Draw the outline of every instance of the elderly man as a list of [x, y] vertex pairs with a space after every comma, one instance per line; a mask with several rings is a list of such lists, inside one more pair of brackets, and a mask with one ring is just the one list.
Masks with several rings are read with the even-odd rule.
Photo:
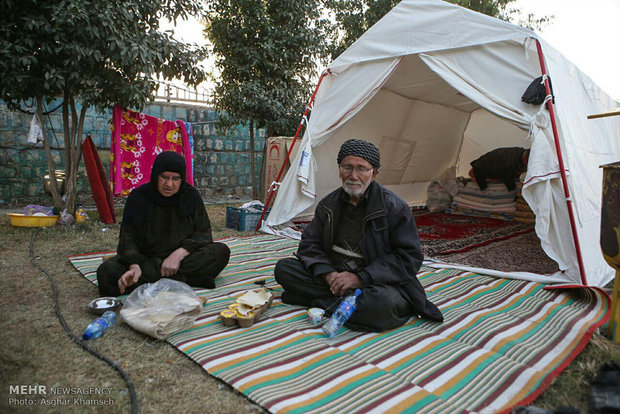
[[181, 155], [170, 151], [166, 151], [159, 154], [154, 161], [149, 182], [133, 190], [130, 194], [125, 205], [116, 256], [103, 263], [97, 270], [97, 277], [100, 293], [105, 296], [115, 296], [130, 292], [142, 283], [152, 283], [164, 277], [184, 282], [192, 286], [207, 288], [215, 288], [214, 279], [227, 264], [230, 256], [230, 250], [225, 244], [213, 242], [210, 221], [200, 195], [196, 189], [185, 182], [186, 166], [185, 161]]
[[281, 298], [285, 303], [331, 309], [337, 300], [358, 287], [364, 292], [358, 299], [357, 309], [347, 323], [350, 328], [358, 330], [379, 331], [394, 328], [403, 324], [412, 316], [420, 316], [435, 321], [442, 321], [443, 317], [438, 308], [426, 298], [425, 290], [415, 276], [423, 260], [418, 232], [409, 206], [394, 193], [375, 182], [380, 166], [380, 153], [372, 143], [351, 138], [341, 146], [337, 159], [342, 187], [329, 194], [318, 203], [313, 221], [304, 229], [296, 257], [279, 260], [275, 269], [275, 279], [285, 288]]

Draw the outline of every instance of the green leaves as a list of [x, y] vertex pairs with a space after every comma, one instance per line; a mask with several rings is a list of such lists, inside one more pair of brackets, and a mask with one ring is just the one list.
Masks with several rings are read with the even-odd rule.
[[312, 85], [309, 80], [317, 75], [317, 60], [325, 59], [326, 41], [326, 27], [320, 19], [321, 0], [214, 0], [209, 3], [206, 16], [209, 24], [206, 31], [217, 59], [216, 66], [219, 72], [215, 90], [215, 101], [217, 108], [227, 113], [219, 122], [224, 127], [254, 121], [257, 127], [267, 127], [267, 135], [291, 135], [295, 132], [306, 102], [312, 91]]
[[121, 2], [110, 0], [65, 0], [52, 2], [41, 0], [0, 1], [3, 17], [0, 27], [0, 97], [13, 106], [38, 94], [51, 97], [63, 95], [66, 91], [84, 104], [105, 107], [117, 103], [138, 108], [145, 106], [152, 96], [155, 86], [153, 79], [161, 73], [167, 78], [182, 77], [190, 86], [199, 83], [206, 77], [199, 65], [205, 54], [204, 50], [183, 44], [158, 31], [160, 16], [173, 19], [197, 12], [199, 5], [198, 0], [128, 0]]

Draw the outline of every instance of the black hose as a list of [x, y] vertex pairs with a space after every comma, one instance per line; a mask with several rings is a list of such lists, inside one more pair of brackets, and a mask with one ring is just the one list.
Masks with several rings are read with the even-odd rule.
[[67, 334], [71, 339], [85, 350], [97, 358], [105, 362], [118, 372], [127, 385], [130, 394], [133, 414], [138, 414], [138, 401], [134, 386], [130, 379], [128, 374], [119, 366], [113, 361], [91, 348], [81, 339], [73, 334], [71, 330], [68, 326], [60, 310], [56, 285], [50, 274], [36, 263], [34, 256], [34, 240], [41, 230], [42, 229], [37, 229], [32, 236], [29, 247], [29, 255], [31, 264], [40, 271], [45, 274], [51, 286], [53, 295], [54, 304], [54, 308], [57, 318]]

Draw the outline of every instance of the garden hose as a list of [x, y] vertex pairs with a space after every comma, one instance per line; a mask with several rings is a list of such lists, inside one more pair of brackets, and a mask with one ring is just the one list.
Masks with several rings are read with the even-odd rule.
[[45, 274], [51, 286], [53, 295], [55, 313], [60, 323], [69, 337], [85, 350], [97, 358], [105, 362], [118, 372], [127, 385], [128, 390], [131, 398], [132, 412], [134, 414], [138, 414], [138, 401], [134, 386], [130, 379], [128, 374], [119, 366], [113, 361], [91, 348], [80, 338], [74, 335], [68, 326], [60, 310], [56, 285], [50, 274], [36, 263], [34, 255], [34, 242], [41, 229], [40, 227], [33, 233], [29, 247], [29, 255], [31, 264], [40, 271]]

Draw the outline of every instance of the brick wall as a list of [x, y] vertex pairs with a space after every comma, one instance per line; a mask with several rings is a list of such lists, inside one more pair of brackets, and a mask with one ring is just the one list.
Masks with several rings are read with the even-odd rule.
[[[233, 198], [247, 200], [252, 198], [250, 169], [249, 132], [247, 127], [240, 126], [224, 133], [216, 128], [217, 113], [213, 110], [175, 104], [155, 104], [147, 107], [143, 112], [150, 115], [171, 120], [180, 119], [191, 123], [194, 132], [195, 184], [207, 202]], [[32, 115], [17, 111], [9, 111], [4, 103], [0, 101], [0, 205], [21, 206], [32, 203], [51, 205], [52, 199], [44, 190], [44, 177], [48, 172], [43, 144], [29, 144], [27, 140]], [[109, 172], [111, 109], [99, 114], [92, 109], [87, 112], [83, 134], [90, 134], [97, 148], [105, 170]], [[60, 108], [44, 118], [44, 126], [50, 139], [55, 169], [64, 169], [64, 156], [61, 113]], [[92, 204], [87, 176], [82, 161], [78, 178], [79, 201], [85, 204]], [[255, 172], [258, 184], [264, 143], [264, 131], [258, 130], [255, 139]], [[48, 105], [48, 109], [53, 109], [59, 102]]]

